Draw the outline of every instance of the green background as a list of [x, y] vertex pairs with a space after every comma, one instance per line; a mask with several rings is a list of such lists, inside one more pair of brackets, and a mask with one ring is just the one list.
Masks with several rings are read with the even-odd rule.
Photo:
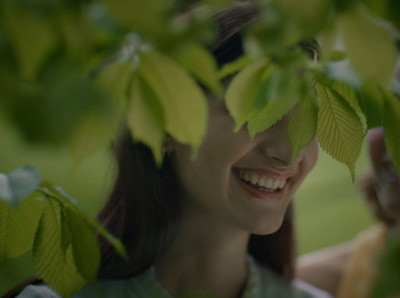
[[[346, 167], [336, 161], [320, 150], [320, 157], [316, 167], [303, 184], [295, 197], [297, 216], [296, 215], [299, 247], [299, 254], [301, 254], [349, 240], [362, 230], [374, 222], [373, 218], [367, 211], [363, 201], [357, 190], [356, 184], [352, 183], [350, 175]], [[61, 186], [69, 193], [77, 198], [88, 214], [95, 216], [96, 212], [104, 201], [109, 191], [112, 178], [115, 170], [111, 151], [108, 147], [83, 162], [77, 167], [73, 169], [73, 162], [67, 148], [53, 148], [42, 146], [32, 146], [26, 143], [19, 137], [18, 133], [10, 128], [4, 123], [0, 123], [1, 146], [0, 159], [0, 172], [9, 172], [18, 167], [29, 164], [35, 166], [42, 174], [45, 179]], [[30, 253], [21, 257], [1, 263], [0, 295], [24, 278], [33, 273], [33, 267], [30, 261]], [[356, 170], [358, 179], [368, 164], [365, 148], [357, 164]]]

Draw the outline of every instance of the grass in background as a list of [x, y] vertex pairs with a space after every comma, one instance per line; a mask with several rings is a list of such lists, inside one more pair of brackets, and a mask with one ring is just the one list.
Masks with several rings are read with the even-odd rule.
[[[352, 239], [358, 232], [373, 223], [373, 219], [366, 210], [363, 201], [357, 192], [356, 185], [352, 183], [347, 168], [322, 152], [316, 167], [306, 180], [296, 195], [297, 224], [299, 248], [301, 254]], [[54, 149], [27, 145], [19, 138], [17, 133], [0, 124], [0, 134], [2, 138], [0, 157], [0, 172], [9, 172], [18, 167], [26, 165], [33, 165], [41, 172], [44, 179], [61, 186], [79, 201], [88, 214], [94, 216], [106, 197], [109, 191], [114, 169], [112, 158], [109, 150], [105, 149], [83, 162], [76, 171], [71, 173], [72, 160], [67, 148]], [[29, 253], [21, 257], [0, 263], [0, 295], [23, 279], [32, 274], [34, 270]], [[357, 166], [357, 178], [367, 165], [366, 155], [364, 150]]]

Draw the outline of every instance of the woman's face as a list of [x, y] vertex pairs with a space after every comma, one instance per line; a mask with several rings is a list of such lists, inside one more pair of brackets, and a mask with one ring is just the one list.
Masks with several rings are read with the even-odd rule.
[[378, 128], [370, 131], [368, 135], [368, 143], [369, 153], [374, 173], [376, 177], [376, 189], [379, 202], [384, 210], [389, 214], [398, 218], [400, 218], [400, 192], [399, 177], [395, 168], [392, 160], [385, 148], [384, 133], [383, 128]]
[[247, 128], [243, 127], [240, 131], [234, 133], [234, 121], [230, 116], [223, 101], [215, 99], [209, 99], [209, 120], [208, 131], [196, 159], [191, 159], [191, 150], [189, 146], [175, 143], [174, 159], [176, 168], [182, 187], [183, 212], [187, 214], [204, 214], [216, 220], [255, 234], [267, 234], [275, 232], [280, 226], [283, 220], [285, 212], [295, 192], [317, 161], [318, 153], [317, 141], [313, 140], [311, 144], [300, 151], [294, 163], [291, 165], [292, 149], [286, 131], [289, 117], [288, 115], [272, 127], [250, 140]]

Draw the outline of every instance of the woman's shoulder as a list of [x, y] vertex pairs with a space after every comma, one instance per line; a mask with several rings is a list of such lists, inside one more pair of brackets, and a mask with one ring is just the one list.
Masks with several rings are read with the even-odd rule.
[[353, 241], [331, 247], [307, 254], [299, 258], [297, 262], [296, 274], [297, 278], [327, 291], [331, 293], [335, 293], [342, 276], [343, 271], [354, 250], [354, 242]]
[[[72, 296], [73, 298], [96, 297], [100, 297], [104, 298], [111, 297], [130, 297], [151, 298], [149, 297], [171, 298], [160, 286], [155, 280], [152, 268], [151, 268], [139, 275], [131, 278], [120, 280], [113, 280], [109, 279], [99, 280], [93, 284], [89, 284]], [[63, 297], [47, 285], [29, 285], [16, 297], [21, 298], [34, 298], [36, 297], [55, 298]]]
[[276, 274], [267, 268], [258, 264], [255, 264], [255, 274], [256, 278], [255, 287], [255, 295], [252, 297], [285, 297], [312, 298], [310, 297], [319, 298], [331, 298], [332, 296], [328, 293], [311, 285], [307, 283], [302, 281], [296, 280], [290, 283], [284, 281]]

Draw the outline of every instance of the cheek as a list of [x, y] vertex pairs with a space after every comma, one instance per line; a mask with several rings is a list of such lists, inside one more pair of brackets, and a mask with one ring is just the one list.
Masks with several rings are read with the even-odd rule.
[[302, 155], [303, 153], [302, 169], [304, 173], [302, 174], [307, 175], [314, 167], [318, 159], [319, 153], [319, 147], [317, 139], [316, 138], [305, 148], [301, 150], [303, 150]]

